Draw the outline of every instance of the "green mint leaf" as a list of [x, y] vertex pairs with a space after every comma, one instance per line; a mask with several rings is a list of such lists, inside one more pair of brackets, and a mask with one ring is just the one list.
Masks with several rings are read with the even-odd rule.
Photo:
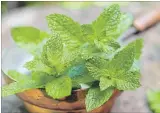
[[88, 62], [87, 64], [86, 62], [86, 66], [89, 72], [90, 76], [92, 76], [94, 79], [99, 80], [101, 76], [109, 76], [108, 73], [109, 72], [105, 69], [101, 69], [92, 64]]
[[104, 59], [100, 57], [95, 56], [91, 58], [86, 62], [86, 66], [89, 72], [90, 76], [92, 76], [94, 79], [99, 80], [100, 80], [100, 77], [103, 76], [107, 76], [105, 77], [110, 76], [108, 74], [108, 70], [105, 68], [108, 63], [108, 60]]
[[62, 97], [69, 96], [71, 93], [72, 86], [72, 82], [70, 78], [71, 77], [65, 76], [61, 76], [63, 77], [56, 78], [50, 82], [46, 84], [46, 87], [45, 87], [47, 94], [55, 99], [64, 98]]
[[36, 57], [34, 59], [28, 62], [25, 62], [27, 63], [23, 66], [29, 70], [34, 71], [39, 71], [47, 73], [51, 75], [54, 75], [56, 73], [54, 69], [55, 68], [52, 68], [46, 65], [42, 62], [40, 58]]
[[86, 96], [85, 102], [86, 106], [86, 108], [87, 112], [88, 112], [94, 109], [99, 107], [105, 103], [107, 101], [108, 101], [111, 96], [113, 92], [113, 89], [111, 88], [109, 88], [103, 91], [100, 91], [100, 88], [90, 88], [87, 95]]
[[101, 35], [102, 36], [104, 36], [105, 34], [106, 38], [110, 37], [111, 38], [118, 38], [116, 37], [115, 37], [115, 33], [116, 33], [118, 29], [118, 24], [119, 26], [121, 16], [120, 9], [119, 5], [115, 4], [113, 4], [103, 11], [97, 19], [98, 20], [96, 20], [92, 23], [95, 33], [96, 31], [96, 37], [97, 35], [99, 39]]
[[63, 54], [63, 45], [61, 39], [57, 36], [59, 35], [55, 35], [55, 36], [49, 39], [44, 46], [43, 49], [41, 57], [42, 57], [42, 62], [46, 64], [46, 65], [57, 69], [55, 70], [59, 72], [63, 70], [64, 66], [64, 64], [62, 60]]
[[27, 52], [34, 54], [39, 54], [39, 50], [43, 44], [43, 40], [44, 40], [50, 36], [45, 32], [39, 30], [39, 29], [32, 27], [28, 27], [28, 26], [26, 27], [18, 27], [12, 28], [11, 33], [12, 36], [14, 41], [15, 41], [17, 45], [27, 50]]
[[3, 86], [2, 89], [2, 97], [11, 95], [22, 92], [26, 90], [37, 88], [41, 88], [43, 86], [40, 84], [36, 83], [36, 81], [32, 80], [24, 80], [22, 81], [23, 80], [20, 81], [11, 83], [8, 85]]
[[45, 86], [46, 84], [46, 83], [50, 82], [54, 79], [56, 78], [54, 76], [50, 76], [46, 73], [42, 72], [32, 72], [32, 80], [35, 80], [36, 82]]
[[108, 59], [106, 59], [102, 56], [101, 55], [97, 56], [91, 56], [93, 57], [87, 60], [89, 61], [86, 61], [96, 66], [97, 67], [105, 68], [108, 63]]
[[80, 24], [72, 20], [71, 18], [66, 16], [62, 14], [52, 14], [48, 16], [47, 17], [48, 25], [52, 32], [58, 34], [59, 34], [62, 39], [65, 44], [66, 42], [66, 46], [69, 48], [72, 48], [70, 47], [74, 48], [78, 46], [79, 46], [80, 42], [84, 39], [82, 37], [82, 33], [81, 29]]
[[116, 40], [112, 39], [107, 41], [107, 45], [111, 47], [115, 50], [116, 50], [121, 47], [120, 45]]
[[102, 91], [110, 87], [110, 86], [114, 86], [114, 84], [112, 80], [105, 77], [101, 77], [100, 80], [100, 84], [99, 84], [101, 92]]
[[138, 40], [135, 41], [129, 44], [121, 50], [116, 53], [118, 54], [115, 54], [114, 58], [111, 60], [108, 66], [108, 70], [111, 70], [115, 72], [119, 70], [123, 70], [128, 71], [131, 67], [134, 61], [134, 60], [136, 53], [137, 48], [136, 45]]
[[16, 81], [27, 80], [31, 79], [31, 77], [20, 73], [15, 70], [9, 70], [7, 76], [11, 78], [12, 80]]
[[85, 37], [85, 40], [91, 43], [93, 43], [94, 37], [95, 39], [94, 32], [94, 31], [91, 24], [85, 24], [81, 25], [81, 26], [83, 37]]
[[116, 88], [120, 90], [135, 90], [135, 89], [140, 87], [140, 80], [139, 82], [140, 77], [140, 73], [138, 72], [128, 72], [126, 73], [120, 73], [114, 77], [113, 76], [113, 80], [114, 80], [116, 84]]

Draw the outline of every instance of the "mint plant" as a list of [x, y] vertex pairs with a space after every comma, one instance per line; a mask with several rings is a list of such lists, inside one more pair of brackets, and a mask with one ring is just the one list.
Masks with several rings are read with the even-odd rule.
[[141, 50], [143, 46], [143, 39], [138, 39], [126, 45], [122, 45], [118, 40], [118, 38], [132, 23], [132, 16], [128, 14], [120, 12], [120, 8], [117, 4], [113, 4], [107, 8], [101, 13], [99, 17], [90, 24], [85, 24], [81, 25], [70, 18], [62, 14], [52, 14], [47, 17], [48, 25], [51, 31], [50, 34], [32, 27], [19, 27], [13, 28], [11, 32], [14, 40], [18, 46], [23, 48], [34, 56], [33, 60], [25, 63], [24, 67], [31, 71], [31, 76], [24, 75], [20, 73], [15, 70], [9, 70], [7, 75], [15, 81], [11, 83], [2, 87], [2, 96], [6, 96], [22, 92], [29, 89], [38, 88], [44, 88], [47, 94], [54, 99], [59, 99], [71, 95], [72, 89], [76, 89], [81, 88], [81, 84], [85, 84], [89, 86], [85, 101], [87, 111], [90, 111], [104, 104], [112, 95], [115, 89], [122, 90], [134, 90], [140, 86], [139, 77], [140, 79], [140, 71], [136, 64], [139, 60], [141, 54]]

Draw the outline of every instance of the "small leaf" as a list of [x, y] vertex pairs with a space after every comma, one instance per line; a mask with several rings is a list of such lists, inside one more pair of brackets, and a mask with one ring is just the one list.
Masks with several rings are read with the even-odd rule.
[[101, 77], [100, 80], [100, 84], [99, 84], [101, 92], [102, 91], [110, 87], [110, 86], [114, 86], [114, 84], [112, 80], [105, 77]]
[[46, 90], [47, 94], [55, 99], [64, 98], [62, 97], [69, 96], [71, 94], [72, 84], [72, 83], [71, 79], [67, 76], [61, 76], [63, 77], [55, 78], [55, 79], [48, 83], [47, 84], [45, 88], [46, 88]]
[[34, 71], [39, 71], [47, 73], [51, 75], [54, 75], [56, 73], [54, 69], [54, 68], [49, 67], [43, 63], [42, 62], [40, 58], [36, 57], [34, 59], [26, 63], [26, 64], [23, 66], [29, 70]]
[[42, 88], [42, 84], [39, 84], [37, 83], [33, 80], [22, 80], [24, 81], [20, 80], [22, 81], [10, 83], [9, 85], [6, 85], [2, 87], [2, 97], [11, 95], [22, 92], [26, 90], [37, 88]]
[[87, 112], [88, 112], [94, 109], [99, 107], [109, 100], [110, 97], [112, 96], [113, 90], [112, 88], [109, 88], [103, 91], [102, 90], [101, 92], [99, 88], [90, 88], [87, 95], [86, 96], [85, 102], [86, 106], [86, 108]]
[[9, 70], [7, 76], [11, 78], [12, 80], [16, 81], [27, 80], [31, 79], [31, 77], [20, 73], [15, 70]]
[[18, 27], [12, 28], [11, 32], [13, 39], [16, 43], [19, 46], [25, 49], [29, 52], [33, 54], [39, 54], [39, 52], [38, 52], [41, 47], [42, 44], [43, 46], [43, 40], [47, 39], [50, 36], [45, 32], [41, 31], [38, 29], [33, 27], [29, 27], [28, 26], [24, 27]]

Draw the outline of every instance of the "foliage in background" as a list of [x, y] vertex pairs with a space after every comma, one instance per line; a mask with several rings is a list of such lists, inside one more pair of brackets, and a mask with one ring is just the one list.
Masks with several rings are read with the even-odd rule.
[[[143, 46], [143, 39], [138, 39], [126, 45], [122, 45], [118, 42], [118, 38], [132, 23], [133, 18], [129, 15], [121, 12], [119, 5], [113, 4], [102, 12], [98, 18], [89, 24], [84, 24], [82, 25], [75, 21], [71, 18], [65, 15], [61, 14], [51, 14], [46, 17], [47, 19], [48, 25], [51, 31], [51, 34], [49, 34], [32, 27], [17, 27], [12, 29], [11, 32], [13, 39], [19, 47], [23, 48], [35, 57], [32, 60], [27, 62], [24, 67], [31, 71], [31, 76], [24, 75], [15, 71], [16, 70], [10, 70], [7, 75], [14, 80], [16, 81], [2, 88], [2, 96], [6, 96], [17, 93], [22, 92], [29, 89], [40, 88], [44, 88], [47, 94], [53, 98], [58, 99], [71, 95], [72, 89], [79, 88], [81, 84], [85, 84], [89, 86], [89, 87], [85, 102], [87, 111], [90, 111], [104, 104], [110, 98], [113, 93], [114, 89], [123, 90], [134, 90], [140, 86], [139, 77], [140, 79], [140, 71], [135, 64], [139, 61], [139, 58], [141, 54], [141, 50]], [[26, 78], [25, 80], [20, 77]]]
[[159, 90], [155, 91], [153, 90], [149, 90], [147, 93], [147, 97], [149, 105], [151, 109], [154, 113], [160, 113], [160, 91]]
[[[86, 1], [73, 1], [71, 2], [67, 1], [69, 2], [61, 1], [62, 2], [56, 1], [14, 1], [17, 2], [17, 3], [17, 4], [14, 8], [16, 8], [21, 7], [18, 4], [18, 3], [22, 2], [23, 2], [23, 7], [28, 6], [44, 6], [48, 5], [57, 6], [63, 7], [71, 9], [78, 9], [87, 8], [92, 6], [92, 7], [96, 6], [101, 7], [105, 7], [113, 3], [119, 4], [121, 6], [128, 5], [128, 2], [105, 2], [89, 1], [90, 2]], [[7, 3], [11, 1], [2, 1], [1, 4], [2, 9], [2, 13], [6, 13], [6, 11], [10, 10], [12, 10], [8, 8]]]
[[6, 12], [7, 10], [7, 8], [6, 1], [1, 1], [1, 12], [2, 14]]

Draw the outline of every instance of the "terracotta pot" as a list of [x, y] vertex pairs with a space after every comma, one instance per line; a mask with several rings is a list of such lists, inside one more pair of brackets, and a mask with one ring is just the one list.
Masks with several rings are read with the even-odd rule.
[[[17, 96], [22, 100], [23, 100], [25, 106], [27, 110], [31, 113], [86, 113], [85, 104], [85, 98], [87, 91], [88, 90], [80, 90], [82, 89], [77, 90], [73, 90], [71, 95], [67, 97], [60, 100], [55, 100], [52, 98], [46, 95], [45, 91], [44, 91], [40, 89], [30, 89], [32, 90], [28, 90], [21, 93], [18, 93]], [[113, 94], [109, 100], [101, 106], [99, 108], [95, 109], [89, 113], [105, 113], [109, 112], [112, 107], [114, 102], [116, 98], [116, 97], [120, 95], [121, 91], [117, 90], [116, 89], [113, 93]], [[8, 83], [12, 82], [12, 81], [9, 77], [5, 76], [5, 81]]]

